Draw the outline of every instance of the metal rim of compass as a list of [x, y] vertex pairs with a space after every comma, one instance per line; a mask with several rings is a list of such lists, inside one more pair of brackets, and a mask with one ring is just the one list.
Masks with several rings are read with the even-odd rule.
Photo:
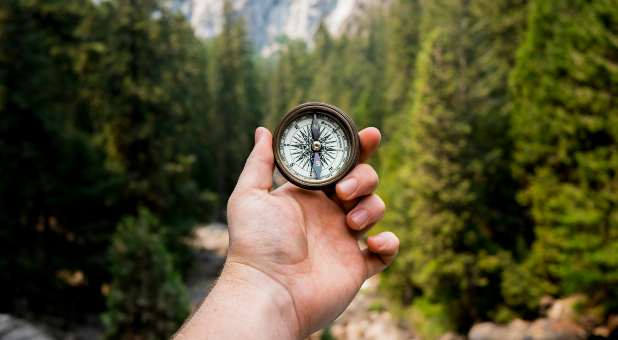
[[[360, 151], [360, 141], [358, 135], [358, 130], [352, 119], [342, 110], [332, 105], [320, 102], [309, 102], [297, 106], [292, 109], [283, 116], [273, 135], [273, 142], [272, 146], [276, 165], [283, 177], [293, 184], [299, 187], [310, 190], [319, 190], [332, 188], [335, 184], [349, 173], [358, 163]], [[316, 111], [329, 116], [337, 121], [344, 129], [350, 145], [350, 155], [344, 167], [336, 176], [320, 181], [307, 181], [291, 173], [282, 160], [279, 151], [281, 139], [281, 135], [289, 125], [297, 118], [304, 114]]]

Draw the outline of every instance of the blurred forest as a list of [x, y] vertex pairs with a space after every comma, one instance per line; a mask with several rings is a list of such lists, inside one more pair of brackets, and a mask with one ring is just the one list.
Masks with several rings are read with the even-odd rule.
[[375, 126], [383, 130], [383, 147], [373, 163], [381, 172], [381, 193], [388, 206], [386, 218], [376, 229], [394, 231], [402, 240], [400, 256], [381, 281], [396, 310], [429, 340], [451, 330], [464, 333], [477, 321], [536, 317], [542, 296], [564, 297], [578, 292], [586, 297], [583, 308], [593, 308], [600, 324], [618, 309], [618, 0], [395, 0], [371, 10], [353, 31], [335, 38], [321, 25], [312, 46], [282, 38], [282, 47], [274, 56], [262, 57], [252, 48], [242, 19], [226, 4], [222, 34], [207, 41], [196, 37], [185, 17], [171, 9], [165, 0], [3, 0], [0, 6], [0, 279], [3, 286], [0, 311], [69, 328], [90, 315], [101, 315], [107, 338], [156, 339], [171, 335], [189, 311], [182, 280], [192, 261], [186, 243], [196, 222], [224, 219], [225, 204], [252, 144], [254, 129], [261, 123], [272, 128], [289, 108], [310, 99], [331, 103], [352, 114], [359, 126]]

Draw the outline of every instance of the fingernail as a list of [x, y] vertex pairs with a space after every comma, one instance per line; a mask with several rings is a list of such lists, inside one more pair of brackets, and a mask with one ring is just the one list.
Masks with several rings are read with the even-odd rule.
[[381, 233], [376, 235], [375, 235], [371, 237], [373, 240], [379, 244], [383, 244], [383, 243], [387, 242], [388, 238], [388, 237], [385, 233]]
[[257, 144], [263, 134], [263, 131], [261, 127], [259, 127], [255, 130], [254, 143]]
[[358, 181], [354, 178], [353, 177], [344, 180], [338, 183], [338, 187], [341, 194], [346, 198], [353, 194], [356, 190], [358, 186]]
[[356, 227], [360, 228], [364, 226], [368, 218], [368, 213], [366, 210], [362, 209], [358, 209], [352, 213], [350, 217], [353, 223]]

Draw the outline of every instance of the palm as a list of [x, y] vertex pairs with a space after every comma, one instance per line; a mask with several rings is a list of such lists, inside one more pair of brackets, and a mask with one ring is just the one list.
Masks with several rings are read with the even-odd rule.
[[[367, 249], [361, 250], [356, 239], [382, 218], [385, 208], [384, 203], [374, 192], [378, 183], [377, 173], [368, 164], [359, 164], [338, 182], [334, 201], [321, 192], [302, 190], [288, 183], [271, 192], [274, 161], [272, 149], [272, 135], [265, 128], [257, 128], [255, 137], [256, 143], [228, 203], [228, 217], [230, 236], [228, 259], [220, 278], [208, 297], [176, 337], [190, 339], [201, 337], [219, 338], [292, 339], [303, 338], [336, 318], [351, 301], [365, 279], [381, 271], [392, 262], [398, 251], [399, 241], [394, 234], [386, 232], [367, 238]], [[376, 128], [368, 128], [359, 132], [361, 147], [361, 162], [369, 157], [379, 145], [380, 133]]]
[[[287, 184], [270, 193], [264, 192], [251, 193], [238, 208], [245, 210], [240, 215], [231, 210], [228, 216], [251, 217], [244, 221], [231, 218], [229, 224], [242, 226], [241, 230], [231, 227], [231, 236], [232, 242], [229, 255], [232, 260], [242, 258], [244, 263], [254, 267], [275, 279], [287, 289], [294, 301], [298, 317], [312, 329], [317, 329], [342, 312], [352, 299], [367, 275], [367, 269], [357, 242], [356, 236], [347, 226], [345, 220], [345, 212], [322, 192], [309, 192]], [[324, 292], [323, 287], [332, 287]], [[324, 294], [311, 294], [318, 291]]]
[[[274, 162], [271, 133], [264, 129], [257, 129], [256, 134], [256, 145], [246, 164], [228, 204], [228, 220], [230, 228], [230, 247], [228, 257], [229, 268], [252, 267], [251, 272], [267, 282], [254, 283], [256, 287], [276, 287], [276, 295], [285, 294], [286, 299], [292, 303], [300, 335], [306, 335], [325, 325], [343, 311], [350, 302], [366, 278], [382, 270], [393, 260], [398, 248], [398, 239], [391, 233], [382, 233], [367, 239], [368, 250], [360, 250], [357, 237], [380, 219], [384, 212], [384, 202], [373, 193], [378, 183], [378, 176], [368, 164], [359, 164], [337, 184], [336, 200], [341, 203], [345, 210], [322, 192], [304, 190], [288, 184], [271, 191]], [[369, 128], [358, 133], [361, 144], [361, 161], [367, 158], [377, 148], [380, 138], [379, 130]]]

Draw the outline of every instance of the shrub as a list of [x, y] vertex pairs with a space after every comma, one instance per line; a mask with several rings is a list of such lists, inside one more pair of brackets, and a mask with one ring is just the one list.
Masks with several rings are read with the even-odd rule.
[[106, 338], [121, 339], [163, 339], [169, 337], [180, 325], [187, 316], [189, 311], [188, 297], [179, 275], [174, 269], [171, 255], [165, 247], [161, 233], [164, 229], [156, 218], [147, 210], [141, 209], [137, 217], [127, 217], [121, 221], [113, 237], [109, 256], [112, 279], [111, 288], [107, 297], [107, 309], [102, 318], [104, 325]]

